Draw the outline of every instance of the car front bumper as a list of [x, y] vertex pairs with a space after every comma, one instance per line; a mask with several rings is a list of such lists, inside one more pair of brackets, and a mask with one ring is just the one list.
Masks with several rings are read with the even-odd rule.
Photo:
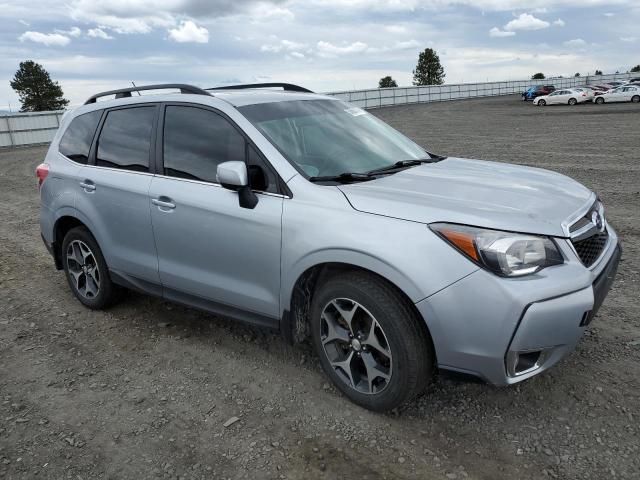
[[614, 230], [609, 228], [610, 240], [601, 258], [592, 269], [584, 268], [567, 241], [559, 245], [567, 260], [566, 264], [547, 268], [530, 277], [516, 278], [501, 278], [483, 270], [478, 270], [446, 288], [416, 304], [430, 331], [435, 348], [439, 368], [473, 375], [495, 385], [510, 385], [539, 374], [558, 362], [573, 350], [604, 300], [613, 282], [621, 255], [621, 248]]

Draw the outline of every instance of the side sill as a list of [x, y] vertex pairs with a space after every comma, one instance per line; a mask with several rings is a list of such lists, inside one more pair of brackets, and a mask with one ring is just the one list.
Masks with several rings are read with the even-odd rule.
[[139, 279], [117, 271], [110, 270], [110, 275], [113, 282], [126, 288], [142, 293], [163, 298], [167, 300], [216, 315], [233, 319], [244, 323], [271, 330], [280, 331], [280, 319], [266, 316], [192, 295], [176, 290], [164, 287], [158, 284]]

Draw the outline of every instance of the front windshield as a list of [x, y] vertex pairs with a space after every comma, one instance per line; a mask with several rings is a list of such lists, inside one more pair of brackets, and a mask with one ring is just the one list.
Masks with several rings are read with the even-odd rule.
[[376, 169], [387, 167], [399, 161], [429, 158], [428, 153], [413, 142], [386, 124], [360, 108], [354, 107], [337, 100], [299, 100], [249, 105], [239, 108], [240, 112], [300, 171], [308, 177], [319, 177], [339, 175], [345, 173], [363, 173]]

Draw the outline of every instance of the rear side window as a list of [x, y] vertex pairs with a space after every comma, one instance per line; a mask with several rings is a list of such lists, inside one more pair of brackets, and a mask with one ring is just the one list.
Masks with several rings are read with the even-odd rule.
[[114, 110], [108, 112], [99, 137], [96, 158], [96, 165], [127, 170], [146, 172], [149, 170], [149, 164], [151, 137], [156, 106], [148, 106]]
[[163, 156], [165, 175], [175, 177], [213, 182], [217, 182], [216, 173], [218, 164], [228, 161], [245, 161], [245, 139], [230, 122], [213, 112], [196, 107], [174, 106], [167, 106], [165, 115]]
[[80, 115], [73, 119], [64, 134], [59, 145], [59, 152], [71, 160], [78, 163], [85, 164], [87, 163], [92, 140], [103, 111], [99, 110]]

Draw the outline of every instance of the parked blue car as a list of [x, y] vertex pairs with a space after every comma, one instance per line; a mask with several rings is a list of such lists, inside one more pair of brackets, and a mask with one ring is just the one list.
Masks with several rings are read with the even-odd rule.
[[537, 85], [531, 87], [525, 91], [522, 95], [522, 101], [532, 101], [536, 98], [543, 95], [548, 95], [556, 90], [555, 86], [551, 85]]

